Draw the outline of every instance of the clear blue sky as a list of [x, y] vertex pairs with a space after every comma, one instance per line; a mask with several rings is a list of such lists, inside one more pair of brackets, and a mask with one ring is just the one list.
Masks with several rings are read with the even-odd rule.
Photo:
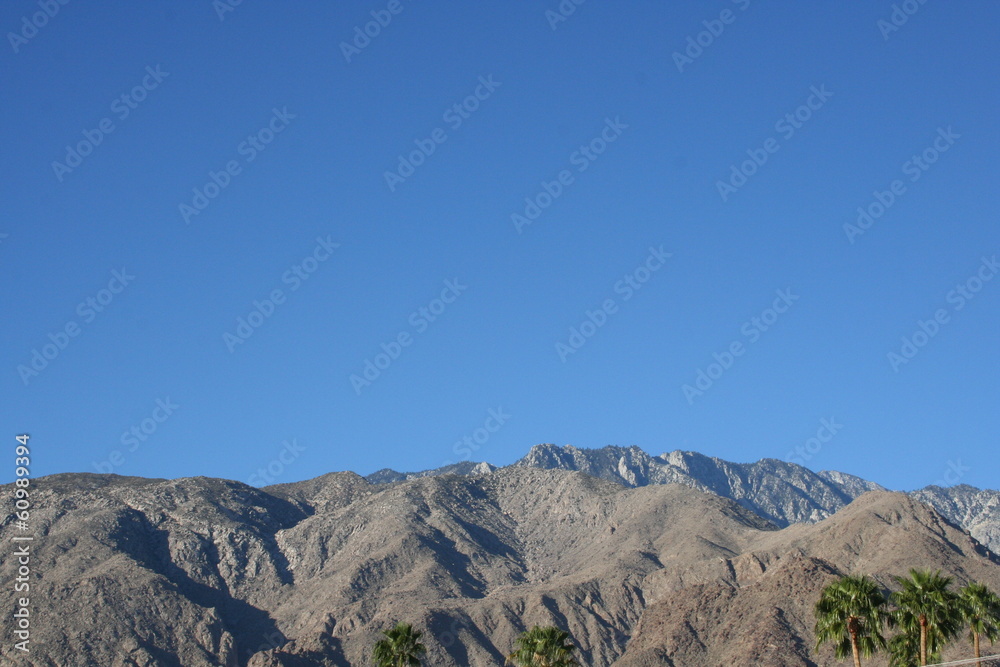
[[[33, 474], [110, 469], [119, 474], [166, 477], [209, 475], [246, 481], [268, 464], [282, 483], [337, 470], [425, 469], [467, 457], [507, 465], [538, 443], [640, 446], [653, 453], [685, 448], [735, 461], [798, 457], [813, 469], [842, 469], [900, 489], [951, 480], [998, 488], [1000, 282], [989, 260], [1000, 252], [998, 5], [988, 1], [903, 3], [893, 21], [893, 2], [586, 2], [562, 18], [556, 2], [275, 3], [258, 0], [228, 7], [209, 1], [59, 5], [50, 19], [35, 1], [15, 0], [0, 9], [4, 211], [0, 226], [2, 435], [9, 444], [0, 480], [13, 480], [14, 435], [32, 434]], [[877, 214], [883, 214], [852, 231], [861, 206]], [[363, 385], [366, 360], [388, 367]], [[402, 335], [395, 360], [378, 354]], [[238, 318], [261, 324], [247, 338]]]

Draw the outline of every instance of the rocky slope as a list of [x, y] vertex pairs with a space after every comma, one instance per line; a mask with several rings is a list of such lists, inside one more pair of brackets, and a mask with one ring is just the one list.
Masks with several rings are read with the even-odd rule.
[[843, 480], [826, 477], [795, 464], [769, 459], [750, 464], [732, 463], [692, 452], [676, 451], [653, 457], [638, 447], [623, 448], [610, 446], [599, 449], [580, 449], [570, 446], [538, 445], [514, 465], [535, 468], [576, 470], [631, 486], [677, 483], [732, 499], [781, 526], [802, 522], [815, 522], [835, 512], [861, 493], [874, 490], [884, 490], [879, 485], [845, 475]]
[[[670, 591], [648, 606], [624, 655], [615, 663], [616, 667], [637, 667], [649, 665], [748, 665], [789, 666], [838, 664], [829, 646], [816, 653], [812, 609], [822, 587], [844, 574], [865, 573], [875, 577], [886, 588], [895, 587], [891, 576], [905, 573], [912, 567], [941, 569], [961, 584], [974, 579], [995, 587], [1000, 571], [1000, 560], [977, 541], [928, 507], [903, 494], [875, 492], [866, 494], [830, 518], [813, 525], [797, 525], [775, 533], [761, 535], [751, 548], [737, 557], [716, 565], [714, 581], [709, 573], [699, 581], [677, 585], [673, 574], [667, 570], [653, 575]], [[948, 660], [970, 657], [970, 648], [964, 639], [947, 647], [943, 657]]]
[[930, 486], [912, 493], [915, 498], [932, 506], [941, 514], [964, 528], [995, 552], [1000, 554], [1000, 491], [992, 490], [981, 490], [965, 484], [952, 487], [944, 488], [937, 486]]
[[409, 472], [401, 473], [386, 467], [364, 477], [367, 481], [377, 484], [392, 483], [421, 477], [434, 476], [444, 474], [472, 475], [485, 474], [497, 469], [497, 467], [485, 462], [478, 463], [469, 461], [463, 461], [438, 468], [419, 472]]
[[[732, 499], [783, 527], [795, 523], [813, 523], [832, 514], [866, 492], [885, 489], [877, 484], [852, 475], [831, 471], [814, 472], [800, 465], [771, 459], [746, 464], [734, 463], [692, 452], [678, 451], [652, 456], [637, 447], [626, 448], [610, 446], [599, 449], [579, 449], [571, 446], [559, 447], [547, 444], [536, 446], [514, 465], [547, 469], [579, 470], [629, 486], [670, 483], [677, 483]], [[1000, 491], [983, 490], [964, 485], [947, 488], [933, 486], [911, 493], [914, 497], [933, 506], [948, 519], [970, 531], [972, 535], [995, 551], [1000, 553]]]
[[[32, 666], [284, 666], [368, 664], [368, 653], [380, 630], [404, 619], [425, 629], [429, 665], [500, 665], [518, 633], [533, 624], [557, 624], [570, 631], [586, 665], [828, 664], [829, 654], [813, 652], [811, 607], [821, 585], [842, 573], [868, 571], [884, 582], [911, 567], [942, 568], [962, 582], [975, 578], [1000, 589], [1000, 569], [993, 554], [930, 507], [902, 494], [872, 492], [818, 523], [779, 527], [714, 489], [744, 488], [746, 503], [760, 502], [751, 490], [767, 487], [766, 475], [732, 469], [712, 479], [702, 461], [677, 458], [674, 467], [702, 474], [710, 494], [683, 484], [651, 483], [635, 487], [575, 471], [516, 466], [475, 475], [427, 475], [377, 485], [352, 473], [332, 473], [312, 480], [257, 489], [235, 482], [211, 479], [154, 480], [90, 474], [57, 475], [37, 480], [32, 518]], [[18, 564], [8, 548], [0, 552], [0, 577], [13, 581]], [[12, 485], [0, 487], [5, 518], [11, 510]], [[0, 527], [0, 541], [8, 545], [15, 528], [7, 518]], [[0, 663], [10, 659], [11, 638], [3, 635]], [[0, 598], [7, 609], [13, 605], [9, 586]], [[783, 511], [798, 511], [798, 504], [775, 503]], [[963, 507], [976, 507], [973, 493]], [[661, 474], [650, 466], [647, 480]]]
[[[732, 499], [782, 527], [797, 523], [812, 523], [829, 516], [866, 492], [885, 489], [877, 484], [849, 474], [833, 471], [814, 472], [802, 466], [773, 459], [764, 459], [755, 463], [734, 463], [688, 451], [675, 451], [654, 456], [635, 446], [626, 448], [610, 446], [599, 449], [589, 449], [543, 444], [534, 446], [515, 466], [548, 469], [575, 470], [633, 487], [655, 484], [677, 483]], [[944, 516], [966, 529], [995, 552], [1000, 552], [1000, 491], [979, 489], [966, 485], [945, 488], [932, 486], [910, 493], [915, 497], [934, 506]], [[487, 470], [475, 467], [490, 465], [465, 462], [441, 468], [415, 473], [399, 473], [386, 469], [368, 476], [369, 481], [384, 483], [440, 474], [481, 474]]]

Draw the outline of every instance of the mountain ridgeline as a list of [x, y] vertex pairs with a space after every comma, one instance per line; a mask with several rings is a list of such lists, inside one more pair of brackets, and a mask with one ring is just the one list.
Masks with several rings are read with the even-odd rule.
[[[285, 667], [367, 665], [381, 631], [403, 620], [423, 630], [428, 664], [466, 667], [502, 664], [521, 632], [534, 625], [555, 625], [569, 631], [583, 665], [626, 667], [766, 664], [773, 667], [834, 664], [832, 647], [815, 648], [812, 609], [823, 586], [846, 574], [867, 573], [887, 588], [911, 567], [944, 570], [960, 584], [975, 580], [1000, 590], [1000, 559], [962, 527], [996, 542], [997, 493], [960, 487], [894, 494], [858, 478], [768, 460], [738, 465], [686, 452], [650, 456], [637, 448], [588, 450], [541, 445], [512, 467], [459, 462], [448, 469], [409, 474], [383, 470], [367, 479], [346, 471], [260, 489], [233, 481], [205, 478], [166, 480], [79, 473], [35, 479], [31, 560], [31, 657], [12, 654], [12, 638], [1, 633], [0, 662], [49, 667], [96, 665], [115, 667]], [[13, 582], [20, 565], [10, 549], [0, 550], [0, 577]], [[6, 518], [14, 511], [12, 484], [1, 489]], [[0, 526], [0, 541], [19, 534], [9, 517]], [[967, 648], [957, 643], [944, 653], [947, 659], [968, 656]], [[12, 608], [10, 586], [0, 603]]]
[[[638, 447], [607, 446], [598, 450], [543, 444], [535, 446], [513, 466], [578, 471], [630, 487], [675, 483], [731, 499], [781, 527], [797, 523], [815, 523], [835, 513], [864, 493], [871, 491], [886, 491], [884, 487], [856, 476], [834, 471], [814, 472], [800, 465], [773, 459], [763, 459], [754, 463], [734, 463], [688, 451], [675, 451], [654, 457]], [[978, 489], [965, 484], [946, 488], [934, 486], [911, 492], [912, 496], [934, 507], [942, 516], [964, 528], [995, 552], [1000, 553], [1000, 491]], [[416, 473], [400, 473], [384, 469], [367, 477], [368, 481], [387, 482], [440, 474], [479, 474], [496, 468], [484, 463], [461, 462], [442, 468]]]

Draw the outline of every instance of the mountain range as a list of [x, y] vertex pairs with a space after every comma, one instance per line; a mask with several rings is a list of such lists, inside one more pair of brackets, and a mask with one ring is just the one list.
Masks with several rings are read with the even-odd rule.
[[[675, 483], [731, 499], [781, 527], [796, 523], [814, 523], [833, 514], [866, 492], [887, 490], [878, 484], [853, 475], [832, 471], [814, 472], [802, 465], [769, 458], [753, 463], [735, 463], [689, 451], [675, 451], [654, 456], [637, 447], [606, 446], [600, 450], [542, 444], [534, 446], [515, 466], [579, 471], [629, 487]], [[930, 486], [909, 493], [915, 498], [932, 506], [945, 517], [964, 528], [995, 552], [1000, 553], [1000, 491], [978, 489], [967, 484], [949, 487]], [[497, 468], [487, 463], [461, 462], [439, 468], [415, 473], [404, 473], [383, 469], [366, 477], [370, 482], [383, 483], [443, 474], [480, 474]]]
[[[404, 620], [424, 629], [428, 665], [500, 665], [520, 632], [534, 624], [555, 624], [569, 631], [586, 666], [763, 664], [777, 666], [833, 664], [831, 648], [814, 649], [812, 607], [823, 585], [847, 573], [869, 573], [887, 588], [911, 567], [941, 569], [961, 583], [977, 579], [1000, 591], [1000, 559], [985, 545], [997, 542], [997, 491], [932, 487], [908, 494], [889, 492], [860, 478], [773, 461], [737, 465], [687, 451], [651, 456], [637, 448], [580, 449], [540, 444], [514, 465], [503, 468], [467, 462], [419, 474], [382, 470], [366, 478], [346, 471], [259, 489], [239, 482], [201, 477], [169, 480], [72, 472], [35, 479], [31, 555], [32, 641], [30, 658], [14, 654], [10, 635], [2, 644], [3, 659], [45, 667], [260, 666], [366, 665], [380, 630]], [[13, 582], [19, 566], [10, 548], [0, 551], [0, 577]], [[9, 545], [16, 528], [8, 517], [0, 527], [0, 540]], [[1, 489], [7, 517], [14, 509], [12, 484]], [[947, 651], [946, 658], [969, 655], [958, 643]]]

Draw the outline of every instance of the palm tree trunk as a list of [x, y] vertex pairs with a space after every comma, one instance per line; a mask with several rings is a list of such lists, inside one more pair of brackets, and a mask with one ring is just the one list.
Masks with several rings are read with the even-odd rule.
[[852, 650], [855, 667], [861, 667], [861, 661], [859, 649], [856, 634], [852, 632], [851, 640]]
[[980, 636], [979, 633], [973, 630], [974, 655], [977, 660], [977, 667], [982, 667], [982, 662], [979, 660], [981, 657]]
[[920, 620], [920, 657], [921, 665], [924, 666], [928, 665], [927, 658], [927, 620], [925, 616], [921, 615]]

